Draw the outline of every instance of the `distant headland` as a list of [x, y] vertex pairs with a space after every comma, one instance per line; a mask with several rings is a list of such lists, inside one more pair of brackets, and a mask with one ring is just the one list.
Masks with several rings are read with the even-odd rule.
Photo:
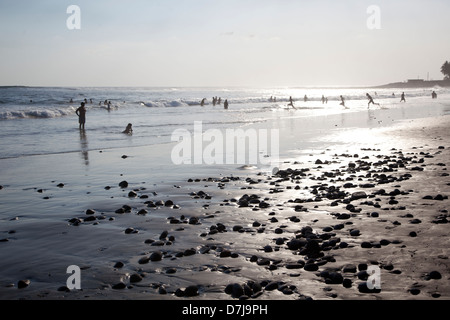
[[376, 88], [432, 88], [436, 86], [445, 87], [450, 87], [450, 79], [444, 80], [432, 80], [430, 81], [422, 79], [410, 79], [404, 82], [399, 82], [391, 83], [379, 86], [376, 86]]

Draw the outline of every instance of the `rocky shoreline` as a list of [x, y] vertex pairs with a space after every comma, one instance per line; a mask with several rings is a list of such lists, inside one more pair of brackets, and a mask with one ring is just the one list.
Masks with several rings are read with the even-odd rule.
[[[450, 146], [444, 123], [438, 131], [430, 129], [427, 135], [422, 136], [424, 143], [409, 147], [384, 149], [368, 147], [353, 148], [351, 153], [328, 149], [320, 155], [292, 161], [273, 174], [246, 174], [242, 176], [192, 177], [178, 185], [166, 186], [160, 190], [150, 188], [144, 183], [130, 183], [125, 180], [103, 187], [115, 201], [108, 206], [86, 207], [83, 214], [66, 218], [58, 232], [78, 237], [83, 235], [103, 248], [82, 262], [83, 290], [68, 290], [63, 276], [39, 288], [39, 282], [29, 278], [17, 278], [1, 284], [0, 293], [3, 299], [239, 299], [309, 300], [332, 299], [450, 299], [449, 277], [448, 196], [450, 189], [447, 168]], [[379, 270], [381, 288], [370, 288], [367, 281], [370, 275], [367, 271], [374, 266]], [[11, 228], [0, 236], [3, 249], [21, 235]], [[419, 132], [426, 133], [426, 128], [418, 127], [411, 134]], [[109, 236], [103, 246], [101, 238], [103, 232]]]

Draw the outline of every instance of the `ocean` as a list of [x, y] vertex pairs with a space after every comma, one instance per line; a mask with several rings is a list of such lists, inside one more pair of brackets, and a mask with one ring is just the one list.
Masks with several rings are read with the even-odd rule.
[[[448, 98], [450, 90], [442, 88], [426, 89], [329, 88], [104, 88], [22, 87], [0, 87], [0, 159], [74, 152], [111, 149], [127, 147], [156, 145], [170, 143], [173, 132], [181, 128], [193, 131], [194, 121], [201, 121], [203, 130], [213, 129], [240, 128], [257, 123], [262, 123], [273, 120], [282, 121], [293, 118], [305, 118], [305, 127], [318, 117], [326, 118], [335, 115], [368, 112], [366, 92], [370, 93], [379, 106], [371, 106], [370, 110], [387, 109], [396, 109], [404, 115], [405, 111], [412, 116], [426, 112], [436, 115], [448, 113]], [[85, 98], [87, 102], [86, 129], [81, 135], [78, 126], [78, 119], [75, 112]], [[133, 124], [133, 136], [121, 134], [129, 122]], [[288, 109], [289, 97], [293, 97], [295, 109]], [[405, 91], [407, 103], [400, 103], [400, 94]], [[340, 105], [340, 95], [344, 96], [347, 109]], [[213, 97], [221, 98], [221, 104], [213, 105]], [[438, 99], [431, 100], [432, 89], [438, 94]], [[228, 99], [229, 107], [226, 111], [223, 106], [224, 100]], [[328, 99], [328, 103], [321, 103], [322, 95]], [[105, 100], [111, 102], [110, 109], [104, 104]], [[204, 98], [204, 106], [200, 104]]]

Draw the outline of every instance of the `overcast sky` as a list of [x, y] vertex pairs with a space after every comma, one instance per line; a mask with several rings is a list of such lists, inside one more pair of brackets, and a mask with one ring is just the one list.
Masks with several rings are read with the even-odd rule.
[[[449, 20], [450, 0], [441, 0], [338, 1], [334, 0], [301, 1], [297, 0], [134, 0], [126, 1], [110, 0], [48, 0], [42, 1], [0, 0], [0, 85], [61, 86], [316, 86], [343, 85], [376, 85], [419, 77], [442, 80], [440, 68], [444, 61], [450, 60]], [[69, 5], [77, 5], [80, 9], [80, 29], [69, 30], [66, 21], [73, 15], [66, 12]], [[370, 5], [376, 5], [380, 10], [379, 21], [375, 12], [366, 12]], [[380, 29], [368, 28], [368, 19], [372, 27], [378, 21]]]

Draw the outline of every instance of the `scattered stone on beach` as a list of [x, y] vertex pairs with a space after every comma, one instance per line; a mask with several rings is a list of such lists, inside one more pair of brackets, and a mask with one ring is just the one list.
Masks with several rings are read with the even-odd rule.
[[136, 273], [135, 273], [131, 275], [130, 276], [130, 283], [136, 283], [142, 281], [143, 277], [142, 279], [142, 276]]
[[85, 213], [87, 214], [85, 215], [91, 215], [95, 214], [95, 211], [91, 209], [87, 209]]
[[120, 261], [119, 261], [115, 263], [113, 267], [116, 268], [120, 269], [121, 268], [124, 266], [124, 263]]
[[21, 289], [28, 287], [30, 284], [31, 283], [29, 279], [24, 279], [26, 280], [19, 280], [17, 286], [20, 290]]
[[57, 187], [62, 188], [65, 186], [63, 183], [59, 183], [57, 186]]
[[125, 234], [131, 234], [138, 233], [138, 230], [133, 229], [135, 228], [129, 227], [128, 228], [124, 230]]
[[138, 260], [139, 265], [140, 264], [146, 264], [150, 261], [150, 257], [146, 256], [143, 257]]
[[157, 261], [161, 261], [163, 256], [163, 254], [159, 251], [155, 251], [157, 252], [154, 252], [150, 255], [149, 260], [153, 262]]
[[437, 271], [431, 271], [427, 276], [427, 278], [437, 280], [441, 279], [442, 277], [441, 273]]
[[124, 189], [128, 187], [128, 182], [124, 180], [125, 181], [121, 181], [119, 184], [119, 188], [120, 186], [123, 190]]
[[121, 290], [126, 288], [126, 286], [123, 282], [119, 282], [119, 283], [113, 285], [112, 288], [112, 289], [117, 290]]
[[132, 190], [132, 191], [129, 192], [128, 195], [129, 198], [136, 198], [137, 197], [137, 193], [136, 192]]

